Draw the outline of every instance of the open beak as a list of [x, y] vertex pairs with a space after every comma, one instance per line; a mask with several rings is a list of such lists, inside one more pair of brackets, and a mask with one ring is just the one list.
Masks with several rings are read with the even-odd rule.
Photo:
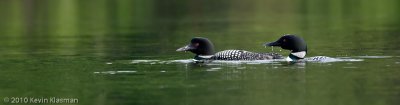
[[265, 44], [264, 46], [281, 46], [281, 43], [280, 43], [276, 41], [277, 42], [270, 42]]
[[189, 43], [189, 45], [187, 45], [176, 50], [176, 51], [180, 51], [178, 52], [183, 51], [188, 51], [196, 48], [192, 47]]

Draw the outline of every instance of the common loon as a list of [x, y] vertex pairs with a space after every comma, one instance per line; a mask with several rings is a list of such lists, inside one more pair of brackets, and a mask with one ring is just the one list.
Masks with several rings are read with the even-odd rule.
[[[211, 41], [206, 38], [198, 37], [194, 37], [189, 44], [176, 50], [177, 51], [189, 51], [197, 55], [193, 58], [196, 60], [260, 60], [279, 59], [283, 59], [282, 55], [275, 53], [258, 53], [242, 50], [226, 50], [215, 53], [214, 52], [214, 47]], [[305, 43], [304, 40], [299, 37], [292, 35], [285, 35], [275, 42], [267, 43], [266, 46], [279, 46], [283, 48], [283, 49], [292, 50], [292, 52], [287, 59], [288, 61], [292, 61], [296, 60], [303, 59], [307, 51], [307, 48]]]

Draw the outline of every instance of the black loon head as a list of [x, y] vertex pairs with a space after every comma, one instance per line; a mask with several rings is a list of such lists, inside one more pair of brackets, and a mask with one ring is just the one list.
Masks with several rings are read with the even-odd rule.
[[211, 41], [206, 38], [198, 37], [194, 37], [196, 38], [193, 38], [189, 44], [176, 50], [177, 51], [189, 51], [196, 54], [197, 56], [200, 55], [213, 55], [214, 53], [214, 47]]
[[265, 46], [279, 46], [283, 49], [290, 50], [292, 51], [288, 58], [286, 59], [290, 61], [290, 60], [294, 61], [293, 60], [303, 59], [305, 56], [307, 52], [307, 46], [304, 40], [301, 38], [297, 36], [293, 35], [284, 35], [276, 41], [274, 42], [266, 43]]

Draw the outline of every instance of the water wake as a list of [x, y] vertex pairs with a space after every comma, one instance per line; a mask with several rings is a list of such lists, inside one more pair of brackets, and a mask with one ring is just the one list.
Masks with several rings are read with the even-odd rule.
[[[375, 57], [377, 56], [371, 57], [338, 57], [336, 58], [324, 56], [313, 56], [315, 57], [310, 57], [300, 60], [300, 62], [306, 62], [319, 63], [338, 62], [357, 62], [365, 60], [363, 59], [374, 58], [383, 58], [381, 57]], [[211, 66], [213, 64], [271, 64], [275, 63], [286, 62], [286, 60], [284, 59], [275, 59], [271, 60], [263, 60], [241, 61], [231, 61], [219, 60], [215, 60], [211, 62]], [[180, 60], [132, 60], [131, 63], [134, 64], [140, 63], [151, 64], [164, 64], [183, 63], [185, 64], [190, 63], [198, 63], [198, 61], [193, 59], [182, 59]]]

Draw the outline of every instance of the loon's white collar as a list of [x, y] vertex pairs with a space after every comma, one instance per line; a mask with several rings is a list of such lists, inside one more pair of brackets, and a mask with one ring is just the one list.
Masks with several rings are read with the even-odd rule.
[[214, 55], [197, 55], [201, 58], [203, 58], [208, 59], [212, 57]]
[[306, 51], [300, 51], [302, 52], [298, 52], [290, 53], [290, 54], [286, 59], [286, 61], [295, 61], [301, 59], [303, 59], [305, 57], [306, 53]]

